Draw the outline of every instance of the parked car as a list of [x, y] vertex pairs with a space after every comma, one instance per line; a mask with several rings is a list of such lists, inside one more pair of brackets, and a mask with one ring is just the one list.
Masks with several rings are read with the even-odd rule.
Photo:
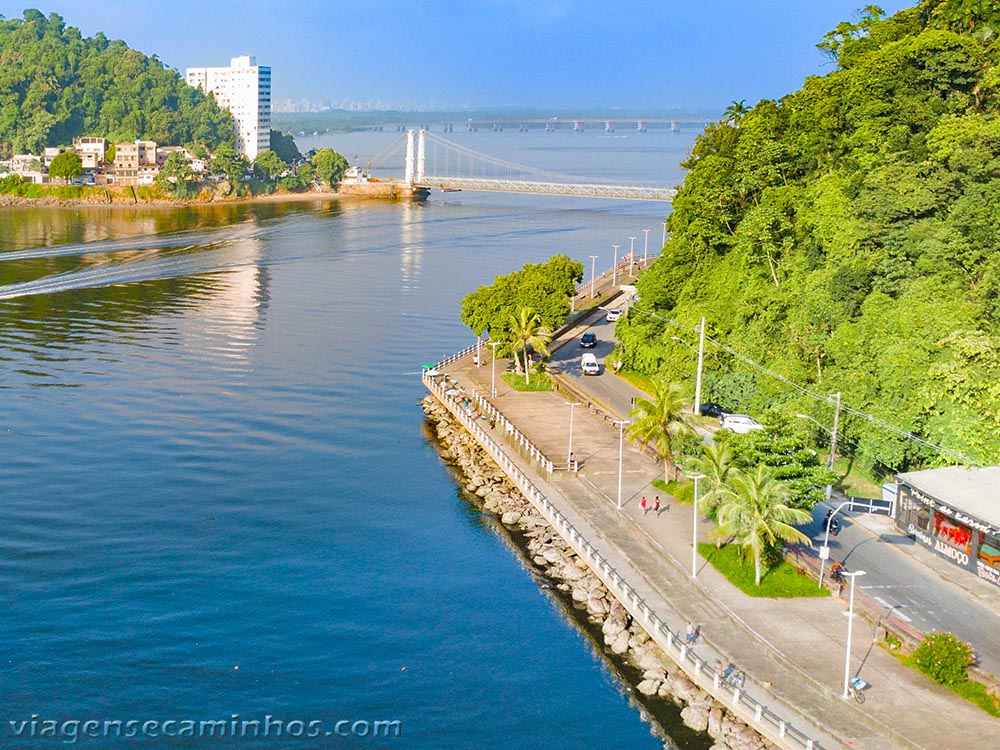
[[623, 312], [621, 308], [615, 308], [607, 310], [606, 320], [609, 322], [613, 322], [619, 320]]
[[581, 339], [580, 343], [581, 347], [586, 348], [592, 348], [596, 346], [597, 340], [596, 333], [587, 331], [589, 332], [584, 333]]
[[709, 402], [701, 404], [699, 409], [700, 415], [715, 418], [719, 418], [727, 414], [731, 414], [733, 412], [718, 404]]
[[720, 417], [721, 429], [730, 430], [737, 434], [745, 434], [754, 430], [764, 429], [763, 425], [748, 415], [736, 414], [725, 414]]
[[600, 366], [595, 355], [591, 353], [584, 353], [581, 358], [581, 369], [584, 375], [600, 375]]

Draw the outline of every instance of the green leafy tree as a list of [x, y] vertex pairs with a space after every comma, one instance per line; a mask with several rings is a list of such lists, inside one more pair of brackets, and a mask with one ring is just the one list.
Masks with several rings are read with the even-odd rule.
[[59, 178], [65, 181], [81, 177], [84, 172], [82, 165], [81, 157], [76, 152], [64, 152], [54, 157], [49, 167], [49, 176]]
[[511, 322], [522, 307], [530, 307], [540, 318], [543, 325], [554, 330], [565, 321], [570, 311], [570, 299], [575, 290], [575, 284], [582, 278], [583, 266], [565, 255], [558, 255], [543, 264], [525, 264], [520, 271], [494, 278], [494, 284], [482, 286], [462, 299], [462, 320], [478, 336], [488, 331], [493, 340], [510, 340]]
[[255, 171], [263, 175], [265, 179], [274, 180], [280, 176], [288, 167], [278, 156], [273, 150], [266, 150], [258, 154], [253, 164]]
[[172, 151], [167, 157], [156, 178], [156, 183], [173, 197], [182, 199], [190, 197], [196, 177], [188, 160], [182, 152]]
[[738, 127], [742, 119], [749, 111], [745, 104], [745, 100], [740, 100], [731, 102], [724, 112], [724, 122], [733, 124]]
[[[548, 357], [549, 353], [546, 347], [552, 338], [552, 330], [542, 324], [541, 317], [528, 307], [521, 307], [516, 315], [511, 315], [510, 327], [511, 333], [511, 349], [519, 370], [523, 368], [526, 384], [530, 382], [530, 364], [529, 360], [530, 352], [535, 351], [543, 357]], [[518, 359], [519, 354], [524, 358], [520, 362]]]
[[349, 165], [345, 157], [330, 148], [321, 148], [316, 151], [311, 160], [315, 168], [317, 177], [329, 186], [333, 186], [341, 180]]
[[738, 471], [730, 475], [728, 482], [719, 492], [720, 500], [717, 512], [717, 526], [713, 533], [721, 537], [731, 538], [752, 555], [755, 571], [755, 584], [760, 585], [762, 574], [762, 555], [769, 549], [782, 542], [792, 542], [810, 545], [810, 539], [792, 525], [808, 522], [811, 518], [810, 512], [790, 507], [787, 503], [788, 493], [787, 487], [775, 478], [765, 465], [758, 465], [754, 470], [745, 473]]
[[245, 157], [237, 155], [234, 148], [225, 143], [216, 149], [210, 161], [210, 167], [212, 172], [225, 178], [237, 189], [245, 183], [245, 176], [248, 165]]
[[302, 155], [299, 150], [292, 135], [283, 133], [279, 130], [271, 129], [270, 134], [270, 150], [274, 152], [283, 162], [290, 165], [302, 159]]
[[634, 420], [627, 430], [628, 439], [639, 443], [641, 447], [652, 446], [664, 464], [664, 480], [668, 481], [678, 475], [674, 452], [674, 442], [682, 435], [692, 432], [692, 417], [685, 409], [687, 405], [683, 395], [685, 389], [680, 385], [659, 379], [654, 381], [652, 398], [638, 398], [629, 416]]

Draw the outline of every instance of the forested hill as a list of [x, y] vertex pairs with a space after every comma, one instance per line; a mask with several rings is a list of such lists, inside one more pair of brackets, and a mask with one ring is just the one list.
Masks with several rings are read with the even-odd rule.
[[233, 119], [200, 91], [189, 87], [177, 72], [166, 68], [155, 56], [149, 57], [128, 47], [122, 40], [109, 40], [101, 34], [84, 39], [77, 28], [66, 26], [62, 18], [54, 13], [46, 17], [37, 10], [26, 10], [21, 19], [0, 20], [0, 154], [39, 153], [42, 147], [69, 144], [74, 136], [93, 135], [120, 141], [142, 138], [173, 145], [205, 144], [210, 149], [223, 142], [235, 145]]
[[[777, 101], [762, 101], [748, 111], [737, 103], [699, 138], [687, 165], [691, 169], [673, 205], [664, 256], [640, 282], [640, 308], [620, 328], [626, 366], [679, 378], [693, 375], [693, 354], [671, 336], [695, 338], [664, 319], [676, 320], [691, 328], [705, 315], [709, 336], [820, 395], [841, 391], [846, 405], [987, 465], [1000, 460], [1000, 1], [931, 0], [887, 18], [871, 5], [856, 23], [843, 23], [819, 44], [835, 63], [828, 75], [806, 79], [802, 89]], [[712, 345], [706, 359], [706, 399], [761, 415], [771, 406], [790, 415], [806, 412], [829, 426], [833, 409]], [[862, 463], [895, 469], [961, 461], [886, 430], [866, 417], [847, 413], [843, 446]]]

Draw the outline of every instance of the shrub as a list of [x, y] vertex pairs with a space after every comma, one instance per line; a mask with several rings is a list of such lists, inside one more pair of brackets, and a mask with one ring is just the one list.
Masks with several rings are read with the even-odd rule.
[[950, 633], [933, 633], [925, 638], [913, 653], [912, 660], [917, 669], [940, 684], [951, 686], [966, 682], [968, 678], [968, 667], [973, 664], [973, 656], [971, 647]]

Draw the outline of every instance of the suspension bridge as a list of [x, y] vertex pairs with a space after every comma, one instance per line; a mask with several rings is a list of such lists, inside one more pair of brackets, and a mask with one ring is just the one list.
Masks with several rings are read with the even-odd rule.
[[405, 148], [405, 184], [412, 190], [425, 190], [436, 189], [447, 192], [464, 190], [608, 198], [633, 200], [670, 201], [676, 193], [676, 189], [653, 185], [628, 185], [613, 181], [589, 179], [534, 168], [498, 159], [472, 150], [424, 130], [411, 130], [373, 159], [368, 170], [378, 168]]

